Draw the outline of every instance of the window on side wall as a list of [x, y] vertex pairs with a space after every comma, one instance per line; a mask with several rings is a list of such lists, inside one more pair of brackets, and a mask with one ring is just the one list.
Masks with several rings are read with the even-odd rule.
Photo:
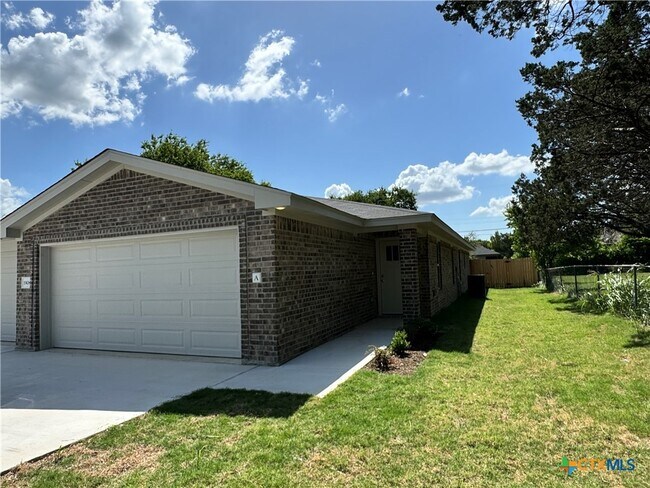
[[442, 289], [443, 287], [443, 278], [442, 265], [441, 246], [440, 242], [437, 242], [436, 247], [437, 264], [439, 288]]
[[455, 284], [456, 279], [456, 269], [455, 258], [454, 256], [455, 254], [453, 249], [451, 249], [451, 255], [452, 275], [452, 284]]

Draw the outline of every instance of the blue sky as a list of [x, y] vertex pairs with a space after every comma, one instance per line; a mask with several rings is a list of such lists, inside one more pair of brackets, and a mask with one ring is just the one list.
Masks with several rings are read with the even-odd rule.
[[528, 90], [518, 71], [531, 58], [529, 36], [521, 35], [513, 41], [499, 40], [444, 22], [431, 3], [273, 3], [163, 2], [159, 3], [7, 2], [2, 4], [2, 74], [3, 112], [1, 142], [3, 210], [8, 210], [66, 175], [75, 160], [84, 160], [109, 147], [139, 154], [141, 140], [171, 130], [192, 140], [207, 138], [213, 151], [228, 154], [248, 164], [258, 180], [269, 180], [275, 187], [321, 197], [329, 187], [332, 193], [400, 184], [417, 191], [420, 209], [433, 211], [463, 235], [472, 229], [484, 237], [506, 226], [500, 212], [519, 172], [532, 170], [527, 157], [536, 136], [516, 111], [515, 100]]

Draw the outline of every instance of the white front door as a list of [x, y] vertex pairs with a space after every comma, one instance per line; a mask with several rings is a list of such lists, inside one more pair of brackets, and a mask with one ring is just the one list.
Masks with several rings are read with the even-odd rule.
[[52, 343], [54, 347], [232, 357], [240, 357], [241, 330], [239, 288], [239, 256], [236, 230], [219, 231], [111, 240], [98, 242], [54, 245], [51, 254], [51, 309]]
[[399, 248], [399, 240], [379, 240], [379, 269], [380, 273], [379, 280], [380, 309], [382, 314], [402, 314], [402, 297], [401, 278]]

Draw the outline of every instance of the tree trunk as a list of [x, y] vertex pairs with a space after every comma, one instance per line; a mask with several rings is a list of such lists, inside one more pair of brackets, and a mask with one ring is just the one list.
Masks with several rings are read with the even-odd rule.
[[555, 291], [553, 281], [551, 275], [548, 270], [547, 268], [543, 268], [544, 281], [546, 290], [550, 292]]

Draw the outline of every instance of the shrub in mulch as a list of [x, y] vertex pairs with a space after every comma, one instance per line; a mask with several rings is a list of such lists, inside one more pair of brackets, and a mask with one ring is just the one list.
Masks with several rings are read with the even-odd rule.
[[426, 351], [432, 349], [440, 336], [440, 332], [436, 324], [427, 320], [415, 320], [407, 323], [403, 329], [396, 332], [388, 348], [384, 349], [374, 346], [370, 346], [375, 355], [365, 368], [380, 372], [407, 375], [412, 374], [427, 355]]

